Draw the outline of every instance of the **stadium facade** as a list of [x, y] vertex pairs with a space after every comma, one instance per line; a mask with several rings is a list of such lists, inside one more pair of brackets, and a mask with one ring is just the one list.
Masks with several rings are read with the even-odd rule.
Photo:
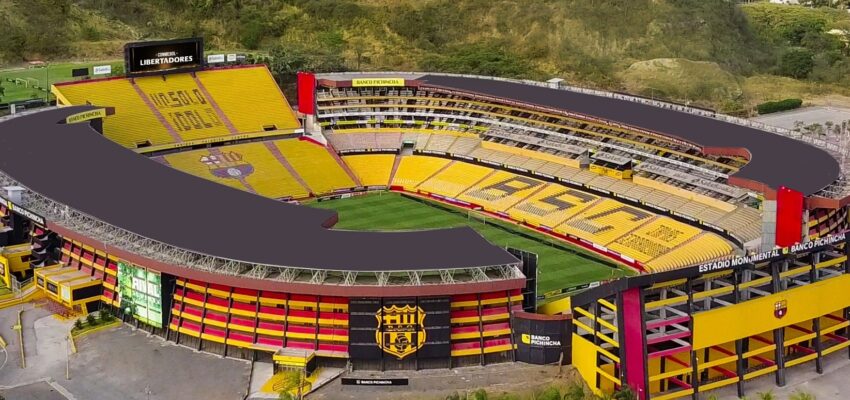
[[[177, 343], [228, 356], [273, 360], [284, 366], [351, 365], [371, 369], [419, 369], [510, 361], [574, 363], [592, 389], [606, 392], [628, 384], [643, 398], [668, 399], [691, 396], [726, 385], [772, 373], [782, 385], [786, 368], [812, 360], [819, 372], [826, 354], [847, 347], [847, 306], [840, 296], [814, 296], [845, 291], [847, 198], [843, 193], [843, 170], [830, 143], [807, 142], [707, 111], [612, 93], [594, 92], [545, 83], [425, 73], [298, 74], [298, 113], [293, 112], [265, 66], [202, 67], [202, 44], [197, 40], [128, 45], [128, 76], [58, 84], [52, 89], [61, 107], [0, 122], [0, 182], [3, 188], [0, 268], [5, 284], [31, 277], [49, 299], [79, 313], [110, 307], [123, 318]], [[564, 302], [536, 309], [536, 261], [533, 254], [492, 245], [469, 228], [405, 232], [360, 232], [333, 230], [337, 213], [290, 204], [308, 199], [338, 198], [385, 189], [473, 210], [573, 243], [632, 268], [639, 275], [594, 286]], [[145, 62], [144, 58], [176, 60], [172, 63]]]

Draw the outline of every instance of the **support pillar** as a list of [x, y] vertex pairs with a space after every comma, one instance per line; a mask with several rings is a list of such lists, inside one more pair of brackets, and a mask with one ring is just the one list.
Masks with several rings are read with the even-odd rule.
[[624, 368], [622, 381], [634, 391], [638, 400], [648, 400], [648, 392], [646, 336], [643, 293], [640, 288], [631, 288], [619, 293], [620, 304], [618, 307], [623, 325], [620, 345], [623, 350], [623, 360]]

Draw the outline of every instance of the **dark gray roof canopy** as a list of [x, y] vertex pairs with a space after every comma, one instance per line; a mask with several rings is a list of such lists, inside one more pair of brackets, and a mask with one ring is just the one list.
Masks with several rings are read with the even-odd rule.
[[382, 271], [454, 269], [517, 263], [516, 259], [506, 251], [489, 243], [470, 227], [413, 232], [361, 232], [328, 230], [322, 225], [334, 220], [335, 212], [287, 204], [238, 190], [181, 172], [160, 164], [108, 140], [84, 123], [66, 125], [57, 123], [69, 115], [94, 108], [87, 106], [63, 108], [11, 119], [0, 124], [0, 170], [30, 189], [51, 199], [130, 232], [184, 249], [218, 257], [253, 263], [333, 270]]
[[799, 191], [808, 196], [826, 187], [838, 178], [840, 171], [839, 163], [827, 152], [811, 145], [775, 134], [710, 118], [633, 102], [581, 93], [509, 82], [452, 76], [426, 75], [418, 79], [433, 85], [524, 102], [579, 113], [644, 129], [684, 140], [705, 147], [734, 148], [745, 148], [751, 155], [751, 161], [733, 176], [763, 183], [774, 189], [784, 186]]

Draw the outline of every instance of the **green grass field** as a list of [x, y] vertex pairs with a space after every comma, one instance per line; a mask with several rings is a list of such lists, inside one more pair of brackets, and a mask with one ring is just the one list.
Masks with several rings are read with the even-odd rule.
[[630, 272], [567, 243], [489, 216], [483, 219], [479, 213], [470, 217], [465, 210], [430, 201], [411, 198], [394, 193], [378, 193], [343, 199], [312, 203], [314, 207], [337, 210], [340, 219], [335, 228], [353, 230], [401, 230], [430, 229], [463, 226], [471, 226], [493, 244], [504, 247], [508, 246], [539, 254], [538, 289], [540, 293], [577, 285], [626, 275]]
[[[34, 68], [20, 68], [0, 70], [0, 84], [4, 89], [4, 94], [0, 96], [0, 103], [6, 103], [22, 101], [33, 99], [45, 99], [48, 93], [31, 87], [35, 85], [48, 89], [51, 84], [72, 80], [71, 69], [86, 67], [90, 68], [95, 65], [112, 65], [113, 73], [117, 72], [119, 67], [123, 72], [123, 60], [118, 60], [108, 61], [87, 62], [79, 63], [60, 63], [50, 64], [46, 67]], [[26, 86], [22, 81], [15, 82], [16, 79], [27, 81]]]

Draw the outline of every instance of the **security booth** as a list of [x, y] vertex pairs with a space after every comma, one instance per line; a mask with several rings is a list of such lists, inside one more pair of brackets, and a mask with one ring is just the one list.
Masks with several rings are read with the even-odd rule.
[[102, 280], [91, 276], [78, 269], [57, 264], [56, 265], [35, 269], [35, 275], [36, 285], [39, 289], [43, 290], [48, 298], [78, 313], [87, 314], [98, 309], [102, 288]]
[[291, 370], [304, 370], [306, 376], [310, 376], [317, 369], [316, 354], [313, 350], [286, 348], [281, 348], [275, 352], [273, 356], [274, 366], [274, 372], [276, 373], [282, 370], [290, 369]]

